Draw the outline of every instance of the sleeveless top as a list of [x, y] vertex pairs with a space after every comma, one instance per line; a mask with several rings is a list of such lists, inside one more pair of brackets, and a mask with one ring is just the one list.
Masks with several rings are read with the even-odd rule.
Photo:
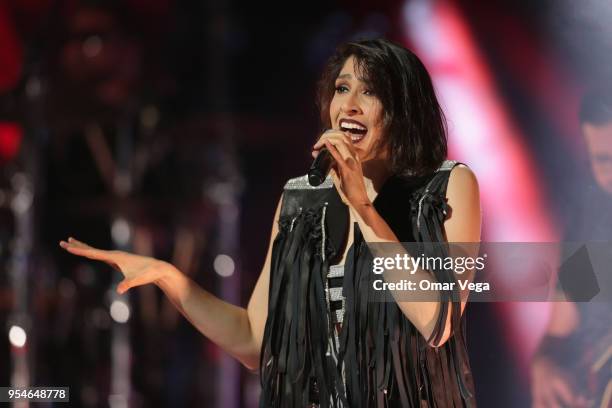
[[[306, 175], [288, 181], [284, 189], [279, 220], [279, 231], [272, 246], [268, 312], [260, 358], [262, 390], [260, 407], [294, 408], [309, 406], [314, 402], [321, 407], [475, 407], [474, 387], [465, 342], [465, 319], [461, 318], [459, 292], [440, 291], [441, 303], [451, 305], [451, 336], [442, 346], [434, 348], [427, 343], [441, 340], [449, 308], [442, 307], [430, 339], [425, 339], [403, 314], [395, 302], [375, 302], [367, 300], [375, 276], [372, 272], [372, 258], [357, 223], [354, 224], [354, 237], [343, 269], [341, 306], [329, 304], [329, 277], [346, 243], [349, 224], [349, 209], [342, 201], [330, 177], [318, 187], [309, 186]], [[421, 242], [426, 256], [448, 256], [448, 247], [426, 243], [446, 242], [443, 225], [449, 210], [445, 195], [450, 171], [459, 162], [447, 160], [434, 174], [421, 177], [389, 177], [372, 204], [401, 242]], [[430, 271], [438, 282], [455, 282], [452, 272], [442, 269]], [[342, 326], [339, 336], [334, 340], [334, 324], [339, 318], [330, 315], [340, 310]]]

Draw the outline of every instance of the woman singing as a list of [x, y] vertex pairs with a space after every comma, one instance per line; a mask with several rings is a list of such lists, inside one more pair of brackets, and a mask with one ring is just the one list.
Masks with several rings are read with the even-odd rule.
[[[246, 309], [226, 303], [203, 290], [173, 266], [163, 261], [118, 251], [99, 250], [73, 239], [59, 244], [73, 254], [107, 262], [121, 271], [125, 278], [117, 288], [119, 293], [150, 282], [158, 285], [181, 312], [201, 332], [249, 368], [260, 370], [262, 384], [261, 407], [475, 407], [473, 384], [465, 345], [463, 313], [466, 301], [442, 290], [430, 301], [407, 301], [375, 302], [368, 299], [374, 277], [368, 242], [479, 242], [481, 226], [479, 192], [475, 176], [468, 167], [447, 159], [446, 125], [429, 75], [421, 62], [411, 51], [385, 40], [365, 40], [341, 45], [327, 64], [318, 88], [323, 132], [313, 148], [314, 157], [325, 148], [335, 159], [328, 178], [316, 188], [309, 185], [306, 176], [288, 180], [276, 211], [267, 258]], [[450, 283], [455, 277], [446, 270], [418, 270], [415, 277]]]

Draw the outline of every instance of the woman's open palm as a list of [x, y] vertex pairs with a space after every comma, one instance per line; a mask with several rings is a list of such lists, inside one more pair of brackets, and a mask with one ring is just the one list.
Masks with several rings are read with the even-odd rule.
[[85, 257], [90, 259], [102, 261], [121, 272], [125, 279], [117, 286], [117, 293], [122, 294], [133, 287], [151, 283], [158, 283], [164, 276], [164, 270], [163, 266], [164, 262], [150, 257], [142, 256], [116, 250], [103, 250], [92, 247], [71, 237], [66, 241], [61, 241], [60, 246], [72, 254]]

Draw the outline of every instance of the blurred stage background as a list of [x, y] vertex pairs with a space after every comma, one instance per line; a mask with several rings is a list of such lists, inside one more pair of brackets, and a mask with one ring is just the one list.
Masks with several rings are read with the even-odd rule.
[[[199, 334], [173, 308], [155, 287], [139, 288], [122, 297], [113, 292], [120, 275], [107, 266], [70, 256], [59, 249], [58, 240], [73, 236], [98, 247], [130, 250], [171, 261], [214, 294], [245, 306], [264, 260], [274, 208], [286, 179], [305, 173], [319, 125], [313, 89], [323, 64], [338, 43], [351, 39], [384, 36], [412, 48], [429, 68], [450, 123], [450, 157], [468, 163], [479, 177], [484, 214], [484, 241], [553, 241], [560, 238], [583, 188], [592, 185], [577, 121], [578, 102], [585, 87], [609, 82], [612, 50], [612, 3], [562, 0], [313, 1], [275, 6], [258, 2], [143, 0], [101, 1], [0, 0], [0, 386], [16, 384], [70, 386], [72, 407], [256, 407], [259, 377], [240, 367]], [[546, 322], [549, 306], [539, 303], [470, 304], [468, 316], [468, 339], [480, 407], [520, 407], [529, 405], [528, 362]]]

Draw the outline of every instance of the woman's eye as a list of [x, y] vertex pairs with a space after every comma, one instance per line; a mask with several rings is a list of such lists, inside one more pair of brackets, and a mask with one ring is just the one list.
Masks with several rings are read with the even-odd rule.
[[335, 89], [337, 93], [344, 93], [348, 91], [348, 87], [347, 87], [344, 85], [337, 85]]
[[373, 91], [365, 89], [363, 93], [366, 95], [370, 96], [374, 96], [376, 94]]

